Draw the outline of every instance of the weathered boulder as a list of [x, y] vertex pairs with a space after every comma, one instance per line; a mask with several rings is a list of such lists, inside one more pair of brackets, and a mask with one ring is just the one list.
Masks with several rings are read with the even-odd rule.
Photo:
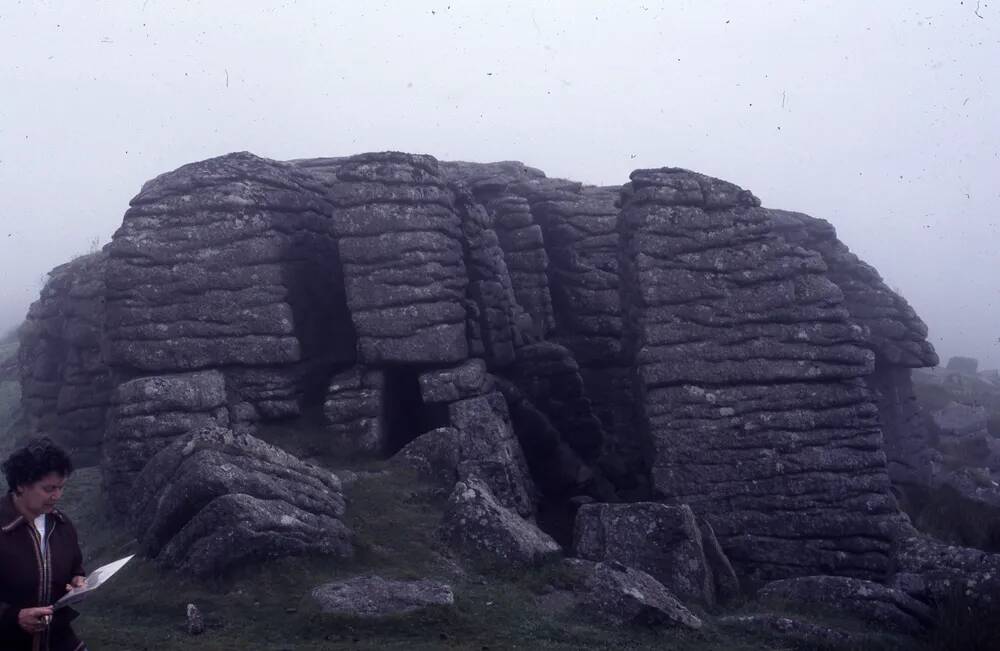
[[180, 567], [202, 575], [221, 572], [247, 560], [306, 553], [320, 553], [346, 556], [351, 554], [350, 533], [340, 520], [346, 510], [339, 479], [332, 473], [304, 463], [289, 454], [251, 436], [216, 427], [206, 427], [178, 439], [151, 458], [138, 477], [130, 497], [135, 532], [145, 552], [170, 567]]
[[453, 606], [454, 595], [449, 585], [428, 579], [403, 581], [386, 579], [376, 575], [367, 575], [321, 585], [311, 591], [309, 595], [323, 613], [364, 618], [409, 614], [430, 607]]
[[120, 384], [115, 391], [103, 448], [102, 472], [105, 493], [112, 506], [121, 513], [127, 513], [134, 502], [133, 484], [136, 477], [153, 457], [182, 435], [205, 426], [228, 426], [225, 377], [217, 370], [190, 373], [141, 377]]
[[689, 610], [663, 585], [647, 573], [628, 567], [616, 562], [599, 563], [578, 559], [567, 559], [562, 562], [567, 569], [579, 600], [579, 608], [585, 615], [617, 625], [628, 624], [653, 625], [699, 629], [703, 626], [702, 621]]
[[491, 494], [501, 504], [527, 518], [534, 514], [535, 491], [522, 451], [512, 429], [506, 403], [502, 394], [495, 392], [488, 395], [454, 402], [449, 405], [449, 422], [458, 432], [459, 458], [459, 474], [463, 479], [476, 478], [489, 486]]
[[775, 581], [764, 586], [757, 594], [757, 599], [795, 608], [822, 608], [833, 614], [852, 617], [865, 621], [882, 629], [910, 635], [917, 635], [924, 631], [932, 618], [931, 609], [925, 604], [899, 590], [871, 581], [846, 577], [812, 576]]
[[229, 493], [216, 498], [203, 508], [174, 535], [158, 555], [156, 560], [164, 567], [195, 575], [201, 578], [216, 577], [234, 568], [285, 556], [315, 554], [349, 557], [353, 552], [349, 539], [349, 533], [340, 520], [302, 510], [285, 501], [261, 499], [242, 493]]
[[536, 565], [559, 554], [561, 550], [560, 546], [546, 534], [512, 510], [501, 505], [486, 483], [474, 477], [457, 483], [450, 497], [440, 529], [441, 538], [462, 555], [487, 567], [522, 567]]
[[573, 548], [575, 556], [592, 561], [613, 561], [648, 573], [683, 601], [711, 605], [715, 603], [715, 582], [703, 549], [701, 533], [694, 515], [688, 505], [673, 506], [657, 503], [602, 504], [584, 504], [577, 513]]

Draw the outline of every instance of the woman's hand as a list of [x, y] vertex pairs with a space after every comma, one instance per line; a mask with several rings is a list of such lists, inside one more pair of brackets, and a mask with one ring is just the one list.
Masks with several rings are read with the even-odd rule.
[[83, 587], [85, 584], [85, 576], [73, 576], [70, 583], [66, 585], [66, 590], [69, 591], [73, 589]]
[[53, 614], [53, 609], [50, 605], [45, 607], [27, 608], [19, 611], [18, 616], [18, 625], [25, 631], [31, 634], [38, 633], [46, 629], [50, 622]]

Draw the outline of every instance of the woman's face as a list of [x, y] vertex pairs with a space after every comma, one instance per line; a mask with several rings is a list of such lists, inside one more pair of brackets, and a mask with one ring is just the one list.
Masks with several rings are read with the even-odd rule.
[[52, 512], [62, 495], [66, 477], [56, 472], [50, 472], [34, 483], [20, 486], [19, 490], [18, 499], [23, 509], [36, 516]]

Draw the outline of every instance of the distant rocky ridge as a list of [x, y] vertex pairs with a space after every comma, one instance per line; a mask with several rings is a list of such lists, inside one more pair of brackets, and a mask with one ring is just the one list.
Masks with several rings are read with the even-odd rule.
[[[402, 450], [435, 477], [462, 487], [453, 496], [456, 518], [467, 508], [497, 526], [523, 520], [567, 547], [578, 507], [591, 502], [658, 502], [690, 509], [717, 554], [741, 576], [762, 581], [817, 574], [884, 580], [891, 573], [893, 547], [914, 534], [891, 494], [891, 462], [906, 445], [910, 369], [938, 363], [923, 324], [908, 305], [839, 241], [829, 223], [803, 215], [763, 208], [749, 190], [677, 167], [636, 171], [621, 187], [588, 187], [515, 163], [440, 162], [431, 157], [390, 152], [279, 163], [242, 152], [187, 165], [145, 184], [105, 251], [59, 267], [29, 313], [19, 352], [24, 405], [32, 430], [100, 456], [107, 488], [123, 514], [136, 477], [158, 477], [157, 459], [179, 458], [175, 442], [226, 430], [256, 451], [253, 435], [261, 424], [316, 415], [325, 422], [329, 448], [345, 454], [388, 457]], [[272, 522], [300, 522], [262, 545], [263, 556], [302, 551], [301, 532], [335, 530], [337, 542], [350, 538], [336, 523], [339, 511], [315, 509], [289, 492], [260, 488], [258, 496], [220, 485], [207, 505], [236, 522], [239, 508], [267, 523], [266, 501], [275, 501]], [[216, 562], [211, 542], [222, 535], [191, 514], [170, 517], [164, 532], [188, 531], [178, 542], [158, 538], [151, 549], [199, 548], [206, 568]], [[536, 541], [547, 554], [555, 542], [539, 532], [511, 534], [510, 541]], [[232, 463], [270, 467], [240, 451]]]

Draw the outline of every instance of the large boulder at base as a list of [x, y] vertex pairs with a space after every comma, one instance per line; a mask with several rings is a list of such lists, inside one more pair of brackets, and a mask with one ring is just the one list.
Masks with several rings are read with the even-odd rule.
[[[218, 572], [247, 559], [314, 552], [345, 556], [351, 554], [350, 534], [341, 521], [345, 508], [339, 479], [330, 472], [305, 463], [283, 451], [247, 434], [236, 434], [224, 428], [207, 427], [181, 438], [154, 456], [139, 475], [132, 497], [135, 532], [146, 553], [160, 559], [168, 566], [181, 566], [200, 573]], [[227, 553], [227, 544], [239, 546], [239, 553]]]
[[311, 513], [282, 500], [266, 500], [240, 493], [221, 495], [199, 511], [166, 545], [156, 559], [162, 566], [204, 578], [220, 575], [233, 568], [275, 558], [297, 555], [316, 554], [349, 557], [353, 552], [349, 532], [340, 520], [321, 514]]
[[373, 574], [324, 584], [313, 589], [309, 595], [323, 613], [364, 618], [407, 614], [431, 607], [445, 607], [454, 605], [454, 595], [450, 585], [430, 580], [390, 580]]
[[229, 416], [226, 406], [226, 380], [218, 370], [189, 373], [141, 377], [120, 384], [115, 391], [103, 448], [102, 470], [105, 493], [114, 509], [126, 514], [134, 503], [132, 487], [135, 478], [151, 459], [179, 437], [191, 431], [208, 426], [228, 426]]
[[572, 578], [573, 587], [580, 600], [578, 608], [586, 615], [617, 625], [626, 624], [657, 625], [698, 629], [702, 628], [702, 621], [689, 610], [666, 588], [647, 573], [627, 567], [617, 562], [597, 563], [580, 559], [566, 559], [563, 563]]
[[788, 606], [806, 608], [817, 607], [828, 610], [832, 614], [848, 616], [863, 620], [882, 629], [912, 635], [921, 633], [930, 622], [932, 613], [928, 606], [899, 590], [866, 580], [845, 577], [811, 576], [776, 581], [766, 585], [757, 595], [759, 600], [774, 602]]
[[685, 505], [677, 506], [650, 502], [625, 504], [585, 504], [577, 512], [574, 534], [574, 554], [582, 558], [595, 561], [615, 561], [650, 574], [685, 602], [690, 601], [709, 605], [715, 603], [714, 581], [704, 553], [701, 533], [691, 509]]
[[553, 539], [514, 511], [501, 505], [485, 483], [475, 478], [470, 478], [456, 484], [450, 497], [440, 529], [442, 539], [462, 555], [488, 567], [522, 567], [536, 565], [561, 553], [561, 548]]
[[890, 585], [928, 603], [943, 603], [957, 598], [992, 605], [1000, 604], [1000, 555], [970, 548], [948, 545], [925, 536], [913, 536], [900, 541], [893, 557], [895, 570]]

